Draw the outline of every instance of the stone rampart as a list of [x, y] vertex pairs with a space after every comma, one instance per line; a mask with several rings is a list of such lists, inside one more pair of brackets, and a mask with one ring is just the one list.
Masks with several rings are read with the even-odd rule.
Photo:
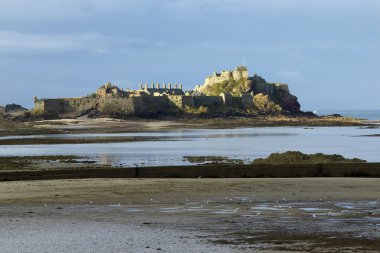
[[111, 97], [113, 98], [105, 98], [99, 99], [97, 104], [96, 105], [98, 110], [103, 113], [106, 114], [122, 114], [129, 115], [134, 114], [134, 104], [133, 97], [129, 98]]
[[216, 109], [226, 107], [231, 107], [245, 109], [249, 108], [252, 103], [252, 95], [234, 96], [227, 94], [223, 94], [220, 96], [198, 96], [176, 95], [152, 96], [111, 97], [98, 97], [92, 98], [88, 97], [78, 98], [39, 99], [35, 99], [34, 114], [51, 114], [72, 117], [82, 115], [96, 109], [102, 113], [108, 115], [151, 115], [176, 112], [182, 108], [188, 107], [199, 108], [200, 106], [207, 107], [211, 109]]
[[57, 99], [36, 99], [35, 102], [34, 113], [39, 114], [62, 114], [67, 113], [80, 114], [97, 107], [98, 99], [94, 98], [59, 98]]
[[223, 100], [221, 96], [194, 96], [194, 107], [198, 107], [202, 106], [212, 108], [222, 107], [224, 104]]

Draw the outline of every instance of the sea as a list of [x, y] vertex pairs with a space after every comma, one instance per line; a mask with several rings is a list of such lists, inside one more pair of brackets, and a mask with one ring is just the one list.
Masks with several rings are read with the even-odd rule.
[[341, 110], [336, 109], [338, 110], [317, 110], [313, 112], [319, 116], [323, 116], [335, 114], [339, 114], [346, 117], [350, 117], [362, 119], [373, 120], [380, 120], [380, 109], [364, 110], [350, 109], [352, 110], [347, 109]]
[[[143, 141], [119, 143], [65, 144], [43, 145], [6, 145], [0, 146], [0, 156], [30, 156], [53, 155], [74, 155], [86, 157], [95, 160], [99, 163], [130, 167], [143, 166], [167, 166], [188, 165], [192, 164], [184, 158], [188, 156], [221, 156], [232, 159], [239, 159], [248, 164], [257, 158], [263, 158], [275, 152], [296, 151], [311, 153], [340, 154], [348, 158], [360, 158], [372, 162], [380, 162], [380, 110], [320, 110], [315, 112], [319, 116], [326, 115], [339, 114], [343, 116], [370, 120], [376, 127], [246, 127], [231, 129], [187, 129], [139, 133], [99, 134], [80, 134], [76, 135], [70, 134], [27, 136], [12, 136], [0, 137], [0, 139], [35, 138], [85, 138], [137, 136]], [[157, 137], [162, 140], [152, 141], [147, 139]]]
[[[21, 145], [0, 145], [0, 156], [33, 156], [56, 155], [74, 155], [86, 157], [97, 161], [102, 164], [110, 164], [114, 166], [132, 167], [155, 166], [174, 166], [191, 164], [185, 156], [220, 156], [232, 159], [239, 159], [248, 164], [257, 158], [263, 158], [273, 153], [289, 151], [299, 151], [306, 153], [340, 154], [348, 158], [358, 158], [373, 162], [380, 162], [380, 127], [358, 127], [352, 126], [349, 127], [246, 127], [231, 129], [186, 129], [139, 133], [88, 134], [74, 134], [44, 135], [44, 138], [88, 138], [128, 136], [139, 137], [140, 141], [120, 143], [63, 144]], [[0, 139], [35, 138], [42, 136], [7, 136]], [[151, 137], [156, 137], [161, 140], [151, 141]]]

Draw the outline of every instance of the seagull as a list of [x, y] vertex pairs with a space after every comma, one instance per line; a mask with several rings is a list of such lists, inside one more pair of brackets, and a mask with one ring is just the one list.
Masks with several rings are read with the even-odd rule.
[[312, 214], [315, 219], [316, 217], [316, 215], [314, 214]]

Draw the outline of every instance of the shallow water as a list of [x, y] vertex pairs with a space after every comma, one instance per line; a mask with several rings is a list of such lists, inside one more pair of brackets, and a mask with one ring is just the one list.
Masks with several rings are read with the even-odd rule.
[[357, 110], [351, 109], [353, 110], [349, 110], [345, 109], [347, 110], [317, 110], [316, 114], [320, 116], [336, 114], [339, 114], [346, 117], [351, 117], [363, 119], [374, 120], [380, 120], [380, 110], [372, 109], [374, 110]]
[[263, 128], [211, 129], [205, 129], [140, 133], [100, 134], [82, 134], [78, 135], [68, 134], [28, 136], [16, 136], [0, 137], [0, 139], [23, 138], [82, 138], [113, 137], [118, 136], [159, 137], [165, 139], [161, 141], [142, 141], [118, 143], [70, 144], [48, 145], [12, 145], [0, 146], [0, 156], [69, 155], [85, 156], [97, 160], [102, 164], [111, 164], [115, 166], [145, 166], [190, 165], [188, 161], [183, 159], [184, 156], [224, 156], [235, 159], [240, 159], [247, 163], [257, 158], [267, 157], [270, 153], [296, 150], [306, 153], [314, 153], [319, 152], [327, 154], [340, 154], [349, 158], [357, 157], [372, 162], [380, 162], [380, 137], [365, 137], [361, 135], [380, 134], [380, 129], [364, 129], [356, 127], [321, 127], [313, 128], [291, 127], [265, 127]]

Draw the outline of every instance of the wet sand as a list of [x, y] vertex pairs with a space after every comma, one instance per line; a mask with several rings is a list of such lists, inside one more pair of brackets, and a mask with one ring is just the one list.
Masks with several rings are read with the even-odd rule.
[[239, 117], [227, 118], [192, 118], [192, 119], [177, 117], [150, 119], [141, 119], [139, 118], [125, 119], [101, 118], [91, 119], [83, 117], [74, 119], [39, 120], [27, 122], [7, 122], [0, 119], [0, 136], [17, 135], [51, 134], [68, 133], [117, 133], [138, 132], [161, 131], [177, 129], [198, 129], [202, 128], [215, 129], [220, 129], [244, 127], [297, 126], [305, 126], [309, 127], [318, 126], [374, 126], [369, 122], [357, 119], [345, 118], [317, 117], [319, 118], [276, 116], [259, 116], [250, 118]]
[[0, 205], [1, 217], [0, 237], [3, 252], [11, 252], [15, 249], [25, 252], [38, 252], [48, 249], [59, 252], [161, 252], [351, 252], [377, 252], [380, 247], [380, 178], [295, 178], [291, 179], [92, 179], [0, 182]]

